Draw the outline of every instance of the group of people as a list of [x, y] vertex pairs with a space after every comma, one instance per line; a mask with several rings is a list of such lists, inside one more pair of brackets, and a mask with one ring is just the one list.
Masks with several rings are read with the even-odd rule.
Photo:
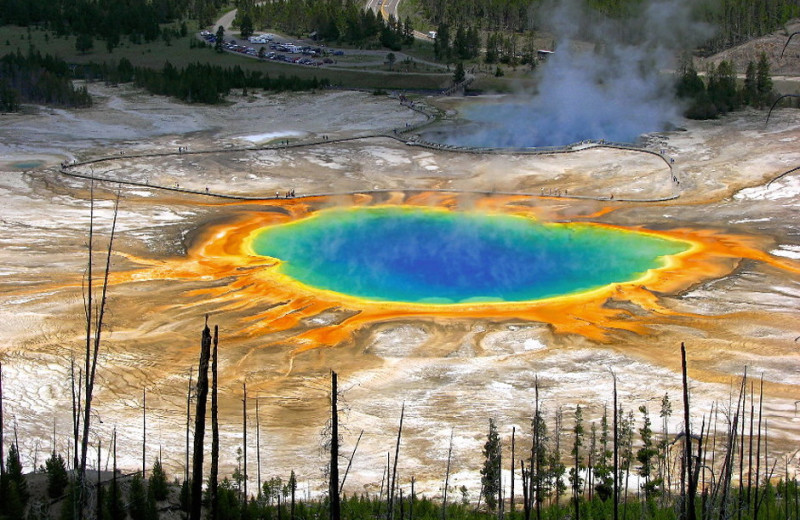
[[[541, 188], [541, 196], [546, 196], [544, 195], [550, 196], [561, 197], [562, 193], [560, 188]], [[568, 196], [568, 190], [564, 188], [563, 196]]]
[[[295, 197], [295, 190], [293, 187], [292, 189], [285, 192], [284, 197], [286, 199]], [[276, 190], [275, 197], [276, 199], [281, 198], [280, 196], [280, 192]]]

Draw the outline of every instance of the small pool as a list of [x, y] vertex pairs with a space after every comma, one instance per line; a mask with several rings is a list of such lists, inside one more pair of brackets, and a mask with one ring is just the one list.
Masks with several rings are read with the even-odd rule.
[[474, 302], [515, 302], [536, 300], [584, 292], [610, 284], [633, 281], [643, 276], [648, 270], [663, 267], [667, 257], [688, 250], [690, 244], [642, 232], [625, 230], [600, 225], [567, 223], [544, 224], [522, 216], [451, 211], [407, 206], [378, 207], [323, 210], [301, 220], [261, 229], [253, 235], [250, 246], [253, 253], [279, 260], [279, 271], [305, 285], [373, 301], [443, 304], [458, 304]]
[[45, 163], [45, 161], [39, 160], [31, 160], [27, 161], [19, 161], [11, 163], [10, 166], [15, 169], [20, 170], [29, 170], [38, 168], [42, 167]]

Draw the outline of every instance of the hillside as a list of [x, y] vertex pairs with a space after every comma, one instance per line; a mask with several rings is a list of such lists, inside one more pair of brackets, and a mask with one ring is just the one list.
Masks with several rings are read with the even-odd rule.
[[708, 64], [712, 63], [716, 66], [723, 60], [733, 61], [737, 72], [742, 73], [746, 70], [749, 61], [757, 62], [761, 53], [765, 52], [768, 58], [772, 74], [778, 76], [789, 76], [800, 77], [800, 34], [794, 37], [781, 55], [790, 35], [800, 30], [800, 19], [793, 19], [785, 28], [762, 37], [755, 38], [739, 45], [713, 55], [708, 58], [699, 60], [697, 64], [699, 70], [704, 70]]

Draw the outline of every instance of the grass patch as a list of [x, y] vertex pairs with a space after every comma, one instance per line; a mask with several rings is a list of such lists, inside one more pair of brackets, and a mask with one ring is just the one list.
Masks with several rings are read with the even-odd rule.
[[419, 39], [415, 39], [414, 44], [410, 46], [403, 46], [402, 52], [417, 59], [420, 59], [433, 62], [436, 62], [434, 51], [433, 42]]
[[422, 32], [426, 34], [430, 31], [436, 30], [435, 26], [431, 25], [429, 20], [423, 15], [423, 9], [419, 0], [404, 0], [398, 4], [398, 16], [401, 21], [405, 21], [407, 17], [410, 19], [415, 30]]

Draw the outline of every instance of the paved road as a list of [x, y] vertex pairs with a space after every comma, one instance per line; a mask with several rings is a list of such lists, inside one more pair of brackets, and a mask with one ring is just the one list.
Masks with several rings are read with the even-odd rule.
[[366, 0], [366, 8], [371, 9], [376, 13], [380, 12], [388, 17], [389, 14], [394, 15], [396, 19], [398, 15], [398, 7], [400, 0]]
[[227, 35], [231, 29], [232, 23], [236, 15], [237, 10], [235, 9], [226, 13], [215, 23], [211, 32], [215, 32], [220, 25], [223, 26]]

